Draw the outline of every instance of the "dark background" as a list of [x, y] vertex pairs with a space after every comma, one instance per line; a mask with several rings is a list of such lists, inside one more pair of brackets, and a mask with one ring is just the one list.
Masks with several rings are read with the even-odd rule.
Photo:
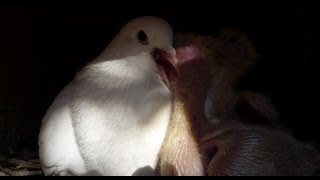
[[0, 152], [5, 152], [18, 150], [24, 147], [36, 147], [37, 140], [41, 119], [54, 98], [65, 85], [73, 78], [75, 73], [86, 63], [98, 55], [122, 26], [128, 21], [138, 16], [149, 15], [159, 16], [167, 20], [178, 31], [194, 31], [199, 33], [212, 34], [222, 29], [231, 27], [240, 29], [247, 33], [256, 46], [262, 57], [258, 66], [242, 80], [242, 88], [249, 88], [266, 94], [271, 97], [281, 115], [281, 122], [288, 127], [293, 129], [295, 135], [299, 140], [320, 142], [320, 135], [317, 124], [319, 120], [316, 87], [318, 83], [317, 59], [319, 39], [319, 30], [318, 26], [320, 10], [318, 3], [298, 1], [279, 2], [265, 1], [229, 1], [205, 3], [197, 0], [184, 2], [160, 1], [139, 2], [124, 1], [93, 3], [47, 4], [31, 3], [0, 4]]

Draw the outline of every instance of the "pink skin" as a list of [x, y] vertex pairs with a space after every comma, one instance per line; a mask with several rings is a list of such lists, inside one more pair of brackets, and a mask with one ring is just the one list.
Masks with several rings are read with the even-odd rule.
[[[172, 90], [174, 98], [173, 103], [173, 114], [169, 126], [167, 135], [162, 147], [160, 158], [160, 165], [161, 175], [169, 175], [188, 176], [193, 175], [200, 176], [205, 175], [205, 166], [203, 166], [203, 160], [198, 146], [199, 140], [199, 136], [197, 128], [202, 128], [206, 121], [204, 113], [204, 101], [208, 90], [209, 80], [209, 68], [202, 52], [196, 45], [190, 44], [184, 47], [176, 49], [176, 54], [164, 56], [166, 57], [168, 62], [177, 62], [176, 66], [178, 73], [174, 76], [172, 71], [165, 71], [168, 73], [170, 88]], [[171, 60], [167, 58], [173, 58]]]
[[176, 50], [176, 55], [178, 60], [178, 64], [181, 65], [182, 65], [190, 61], [199, 60], [203, 55], [199, 48], [195, 45], [191, 44], [188, 45], [184, 47], [181, 47]]

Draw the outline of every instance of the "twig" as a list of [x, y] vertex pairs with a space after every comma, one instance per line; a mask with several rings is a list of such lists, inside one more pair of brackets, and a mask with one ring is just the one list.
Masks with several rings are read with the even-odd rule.
[[33, 171], [25, 170], [26, 169], [22, 170], [12, 170], [5, 168], [4, 169], [1, 165], [0, 167], [0, 172], [3, 172], [4, 174], [4, 176], [38, 176], [43, 175], [42, 171], [41, 170], [37, 171]]
[[24, 161], [24, 160], [15, 159], [12, 159], [8, 160], [8, 162], [9, 163], [17, 166], [15, 167], [18, 169], [34, 169], [39, 170], [41, 169], [40, 164], [36, 164], [31, 162]]
[[3, 172], [5, 175], [10, 176], [11, 174], [10, 175], [10, 170], [9, 170], [5, 168], [3, 168], [0, 164], [0, 172]]

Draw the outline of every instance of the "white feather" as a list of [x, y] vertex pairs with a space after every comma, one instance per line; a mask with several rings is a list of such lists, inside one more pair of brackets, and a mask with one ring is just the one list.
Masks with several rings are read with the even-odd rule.
[[[124, 27], [100, 56], [92, 63], [85, 67], [67, 87], [59, 94], [43, 119], [39, 140], [41, 165], [46, 175], [131, 175], [139, 173], [145, 173], [143, 169], [155, 169], [158, 152], [163, 141], [169, 120], [171, 108], [171, 95], [169, 90], [156, 72], [156, 65], [150, 53], [154, 47], [161, 48], [172, 45], [172, 29], [166, 22], [158, 18], [150, 17], [142, 17], [134, 20]], [[135, 36], [141, 28], [148, 34], [150, 45], [144, 46], [138, 43]]]

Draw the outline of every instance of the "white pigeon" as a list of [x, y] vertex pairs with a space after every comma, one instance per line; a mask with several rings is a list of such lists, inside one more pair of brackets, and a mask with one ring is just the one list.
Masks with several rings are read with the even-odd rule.
[[173, 39], [173, 31], [170, 25], [162, 19], [148, 16], [134, 19], [124, 26], [99, 57], [89, 64], [60, 92], [47, 112], [43, 120], [39, 137], [39, 151], [41, 165], [45, 175], [145, 175], [153, 172], [156, 166], [159, 151], [165, 135], [171, 112], [171, 94], [167, 84], [166, 71], [173, 67], [174, 62], [165, 62], [166, 60], [157, 59], [154, 52], [169, 53], [175, 53], [172, 43]]

